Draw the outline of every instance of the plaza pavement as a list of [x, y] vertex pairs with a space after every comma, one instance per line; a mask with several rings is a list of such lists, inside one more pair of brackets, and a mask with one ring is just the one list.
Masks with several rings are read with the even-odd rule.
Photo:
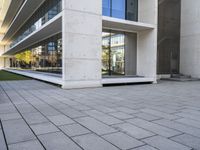
[[62, 90], [61, 88], [45, 83], [34, 80], [28, 80], [24, 81], [16, 81], [0, 82], [0, 150], [70, 150], [163, 150], [200, 150], [200, 82], [160, 82], [157, 84], [133, 85], [73, 90]]

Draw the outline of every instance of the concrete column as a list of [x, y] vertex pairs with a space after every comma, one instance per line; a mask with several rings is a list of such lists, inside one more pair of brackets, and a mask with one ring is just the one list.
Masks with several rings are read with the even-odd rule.
[[101, 87], [101, 57], [102, 25], [102, 0], [63, 0], [63, 7], [62, 28], [63, 50], [63, 88], [66, 89], [76, 88], [95, 87]]
[[155, 83], [156, 83], [157, 67], [157, 28], [158, 8], [158, 0], [150, 0], [152, 1], [146, 0], [139, 0], [139, 11], [138, 18], [139, 22], [141, 22], [151, 24], [155, 26], [155, 28], [154, 29], [139, 31], [138, 34], [137, 41], [138, 39], [137, 50], [137, 75], [146, 77], [151, 78], [153, 78]]
[[4, 57], [3, 59], [2, 55], [4, 52], [4, 46], [2, 45], [0, 45], [0, 68], [1, 70], [4, 66]]
[[200, 1], [198, 0], [182, 0], [181, 3], [181, 33], [180, 52], [180, 73], [187, 75], [191, 75], [191, 76], [196, 78], [200, 78], [200, 27], [199, 29], [200, 23]]
[[150, 30], [142, 31], [138, 33], [138, 43], [137, 60], [137, 75], [146, 77], [150, 78], [154, 78], [154, 82], [156, 82], [157, 69], [157, 31], [155, 28], [154, 30]]

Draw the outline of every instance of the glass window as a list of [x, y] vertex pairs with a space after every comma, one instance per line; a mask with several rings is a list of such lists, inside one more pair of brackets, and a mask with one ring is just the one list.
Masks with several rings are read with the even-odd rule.
[[12, 66], [10, 67], [15, 67], [16, 69], [20, 68], [24, 69], [40, 71], [45, 72], [61, 73], [62, 71], [62, 41], [61, 34], [59, 34], [57, 35], [52, 37], [36, 44], [37, 45], [34, 45], [27, 50], [25, 50], [16, 54], [14, 58], [12, 58], [11, 63], [12, 61]]
[[125, 0], [112, 0], [112, 9], [111, 16], [116, 18], [125, 19]]
[[109, 75], [110, 73], [110, 33], [108, 32], [103, 32], [102, 35], [102, 74], [105, 75]]
[[126, 19], [129, 20], [135, 21], [139, 18], [137, 16], [138, 8], [138, 1], [136, 0], [127, 0], [126, 7], [127, 11], [126, 9]]
[[111, 0], [103, 0], [103, 15], [106, 16], [111, 16]]
[[61, 0], [46, 0], [41, 6], [28, 21], [27, 21], [13, 38], [13, 40], [9, 47], [12, 47], [16, 45], [16, 44], [25, 38], [33, 32], [37, 30], [43, 25], [51, 19], [55, 17], [57, 14], [61, 12]]
[[133, 21], [137, 21], [138, 19], [138, 0], [103, 0], [103, 4], [102, 8], [103, 6], [102, 14], [105, 16], [109, 16], [121, 19], [124, 19]]
[[123, 33], [113, 32], [103, 32], [102, 35], [102, 74], [111, 76], [124, 75], [125, 73], [125, 65], [124, 61], [125, 55], [124, 56], [125, 46], [125, 42], [124, 44], [125, 37]]

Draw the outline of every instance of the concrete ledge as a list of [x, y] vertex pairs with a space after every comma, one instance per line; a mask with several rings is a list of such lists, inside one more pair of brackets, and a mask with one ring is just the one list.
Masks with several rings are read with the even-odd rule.
[[51, 73], [45, 73], [33, 71], [29, 72], [29, 71], [16, 70], [8, 69], [3, 69], [6, 71], [14, 73], [21, 75], [22, 75], [36, 79], [41, 80], [52, 83], [60, 85], [62, 85], [63, 81], [62, 82], [62, 77], [60, 76], [55, 76], [53, 73], [51, 76]]
[[102, 87], [102, 85], [116, 84], [135, 83], [145, 83], [149, 82], [153, 83], [157, 83], [155, 79], [153, 78], [138, 77], [134, 77], [110, 78], [104, 78], [101, 80], [97, 80], [79, 81], [63, 81], [62, 76], [62, 75], [55, 74], [51, 73], [46, 73], [34, 71], [12, 70], [14, 69], [2, 69], [13, 73], [14, 73], [22, 75], [36, 79], [44, 81], [55, 84], [61, 85], [63, 89], [72, 89], [89, 88], [93, 88]]
[[110, 29], [122, 31], [133, 32], [137, 32], [147, 30], [151, 30], [156, 28], [156, 26], [152, 24], [150, 24], [139, 22], [132, 21], [120, 19], [111, 17], [104, 16], [102, 17], [103, 23], [103, 28], [106, 29]]
[[102, 84], [100, 80], [92, 80], [88, 81], [63, 81], [63, 83], [62, 88], [65, 89], [74, 89], [87, 88], [102, 87]]
[[131, 77], [133, 78], [129, 77], [125, 77], [123, 78], [106, 78], [102, 79], [102, 84], [105, 85], [112, 84], [116, 84], [131, 83], [142, 83], [149, 82], [156, 83], [155, 79], [153, 78], [138, 77]]

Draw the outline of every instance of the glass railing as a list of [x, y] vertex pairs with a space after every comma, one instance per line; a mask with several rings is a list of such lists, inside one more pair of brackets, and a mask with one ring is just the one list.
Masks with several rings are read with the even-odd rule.
[[14, 39], [10, 45], [11, 48], [15, 46], [15, 45], [21, 41], [29, 35], [40, 28], [46, 23], [53, 18], [58, 14], [61, 12], [62, 8], [62, 0], [47, 0], [33, 15], [26, 23], [26, 24], [22, 26], [22, 27], [14, 38]]

